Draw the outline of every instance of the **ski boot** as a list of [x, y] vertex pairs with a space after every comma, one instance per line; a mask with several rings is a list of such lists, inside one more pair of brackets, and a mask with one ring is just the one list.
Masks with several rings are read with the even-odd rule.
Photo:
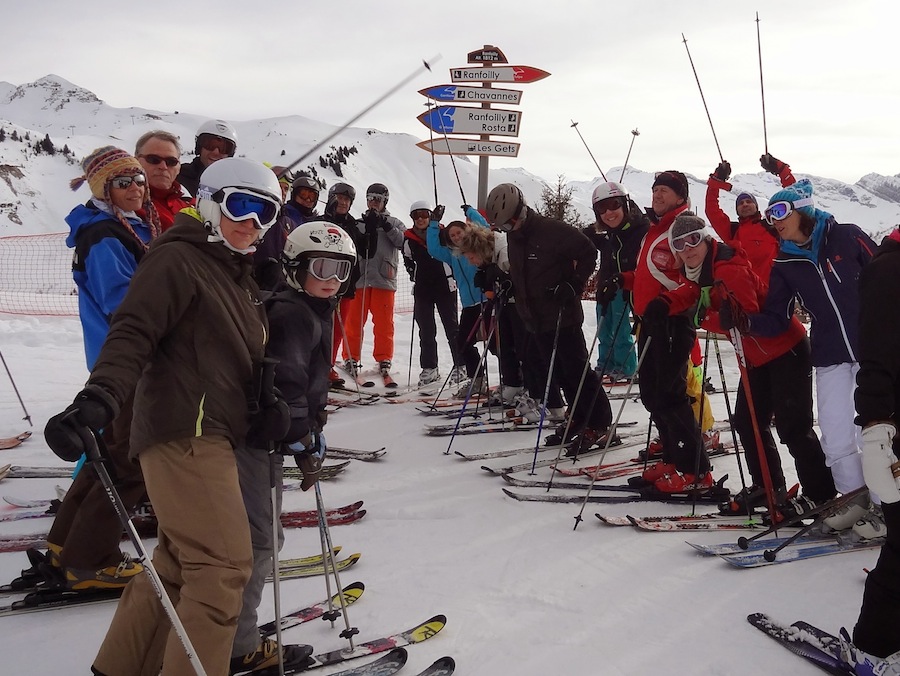
[[[274, 640], [266, 637], [253, 652], [246, 655], [231, 658], [229, 673], [233, 676], [275, 669], [277, 672], [279, 644]], [[292, 673], [302, 670], [308, 662], [313, 650], [312, 646], [301, 644], [286, 645], [281, 648], [285, 670]]]

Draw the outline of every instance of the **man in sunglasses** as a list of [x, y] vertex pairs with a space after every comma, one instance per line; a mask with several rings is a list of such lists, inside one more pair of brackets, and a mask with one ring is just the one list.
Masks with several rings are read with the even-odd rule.
[[194, 151], [197, 156], [189, 163], [182, 166], [177, 178], [180, 183], [192, 196], [196, 196], [199, 185], [199, 179], [204, 170], [218, 160], [235, 155], [237, 142], [237, 134], [233, 126], [222, 120], [210, 120], [201, 125], [196, 134]]
[[176, 179], [181, 165], [180, 161], [181, 149], [178, 137], [164, 130], [152, 130], [142, 135], [136, 143], [135, 156], [143, 168], [148, 180], [151, 200], [159, 216], [162, 230], [167, 230], [172, 224], [176, 213], [193, 204], [193, 199], [183, 189]]

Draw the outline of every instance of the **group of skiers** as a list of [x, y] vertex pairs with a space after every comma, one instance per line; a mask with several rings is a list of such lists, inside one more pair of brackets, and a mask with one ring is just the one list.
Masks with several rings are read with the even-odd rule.
[[[584, 232], [537, 213], [513, 183], [493, 187], [482, 212], [463, 204], [466, 220], [442, 224], [444, 207], [417, 200], [409, 208], [410, 228], [388, 213], [389, 190], [381, 182], [369, 185], [361, 218], [349, 215], [357, 191], [344, 181], [329, 187], [323, 215], [317, 213], [320, 188], [315, 179], [236, 157], [237, 135], [229, 124], [216, 119], [197, 131], [194, 161], [180, 168], [179, 139], [163, 131], [142, 135], [133, 156], [111, 145], [96, 149], [81, 163], [92, 197], [67, 217], [90, 379], [70, 406], [46, 424], [47, 443], [66, 461], [93, 454], [83, 429], [97, 431], [123, 501], [131, 509], [147, 494], [158, 521], [159, 543], [152, 560], [207, 673], [246, 673], [284, 663], [301, 666], [313, 652], [310, 646], [280, 646], [258, 634], [256, 607], [281, 534], [273, 531], [270, 473], [291, 455], [303, 471], [305, 489], [315, 484], [327, 447], [323, 431], [328, 390], [341, 380], [334, 368], [340, 346], [346, 373], [360, 377], [363, 325], [373, 315], [375, 362], [389, 385], [394, 336], [393, 312], [400, 255], [414, 284], [414, 315], [420, 338], [420, 386], [439, 380], [435, 310], [441, 319], [453, 359], [448, 377], [467, 398], [485, 391], [487, 367], [476, 346], [480, 335], [499, 360], [501, 384], [493, 397], [527, 415], [560, 422], [547, 441], [566, 444], [569, 456], [605, 443], [614, 416], [603, 384], [634, 378], [659, 438], [660, 458], [641, 475], [646, 485], [664, 493], [704, 492], [715, 484], [704, 442], [703, 396], [690, 391], [699, 328], [729, 337], [743, 361], [733, 423], [744, 447], [752, 482], [723, 510], [745, 513], [772, 502], [779, 518], [791, 518], [868, 484], [872, 494], [848, 504], [824, 520], [834, 529], [887, 540], [871, 576], [848, 660], [900, 674], [896, 628], [900, 615], [900, 494], [896, 479], [897, 332], [884, 330], [882, 322], [896, 323], [888, 289], [900, 292], [900, 234], [896, 230], [879, 250], [865, 233], [817, 208], [810, 181], [795, 181], [788, 166], [766, 153], [760, 163], [783, 182], [761, 214], [754, 195], [738, 195], [735, 223], [719, 208], [719, 192], [731, 189], [729, 164], [722, 161], [707, 181], [706, 221], [691, 212], [687, 177], [677, 170], [657, 173], [646, 214], [619, 183], [601, 183], [591, 196], [597, 224]], [[63, 502], [43, 555], [33, 555], [34, 575], [71, 590], [126, 586], [113, 622], [91, 669], [97, 674], [193, 673], [193, 667], [140, 565], [119, 551], [120, 524], [95, 473], [82, 470]], [[599, 258], [597, 313], [601, 356], [593, 369], [583, 333], [582, 294]], [[794, 459], [803, 494], [789, 492], [771, 429], [771, 421]], [[813, 319], [810, 337], [793, 314], [797, 300]], [[813, 429], [813, 370], [821, 440]]]

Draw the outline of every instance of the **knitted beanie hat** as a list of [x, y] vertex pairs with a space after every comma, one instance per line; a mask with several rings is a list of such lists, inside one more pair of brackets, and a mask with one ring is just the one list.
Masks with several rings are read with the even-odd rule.
[[[688, 211], [684, 211], [675, 218], [670, 230], [669, 235], [670, 241], [674, 241], [691, 233], [697, 231], [706, 231], [706, 222], [692, 212]], [[709, 236], [709, 232], [704, 232], [703, 236]]]
[[757, 198], [752, 194], [745, 192], [741, 192], [737, 197], [735, 203], [736, 204], [740, 202], [745, 199], [749, 199], [756, 205], [758, 210], [758, 205]]
[[[769, 200], [769, 205], [781, 201], [787, 201], [791, 202], [794, 209], [807, 215], [812, 218], [816, 218], [816, 208], [814, 202], [813, 186], [809, 179], [803, 179], [775, 193]], [[800, 200], [808, 200], [803, 202]]]
[[94, 150], [82, 160], [84, 175], [72, 180], [69, 185], [74, 192], [87, 180], [93, 196], [102, 200], [108, 200], [107, 184], [110, 179], [120, 176], [131, 176], [145, 172], [139, 162], [131, 155], [125, 151], [113, 146], [104, 146]]
[[681, 172], [673, 170], [668, 170], [658, 173], [652, 186], [654, 188], [661, 185], [668, 187], [684, 200], [687, 200], [689, 191], [686, 176]]

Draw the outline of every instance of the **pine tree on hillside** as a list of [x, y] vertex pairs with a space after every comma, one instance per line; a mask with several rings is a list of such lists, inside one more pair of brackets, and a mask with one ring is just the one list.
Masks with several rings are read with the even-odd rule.
[[5, 129], [1, 128], [0, 129], [0, 142], [2, 142], [6, 140], [6, 134]]
[[572, 204], [573, 189], [566, 186], [564, 175], [558, 175], [557, 184], [553, 187], [546, 184], [543, 186], [539, 204], [536, 209], [541, 215], [561, 221], [578, 228], [586, 227], [587, 223], [575, 209]]

